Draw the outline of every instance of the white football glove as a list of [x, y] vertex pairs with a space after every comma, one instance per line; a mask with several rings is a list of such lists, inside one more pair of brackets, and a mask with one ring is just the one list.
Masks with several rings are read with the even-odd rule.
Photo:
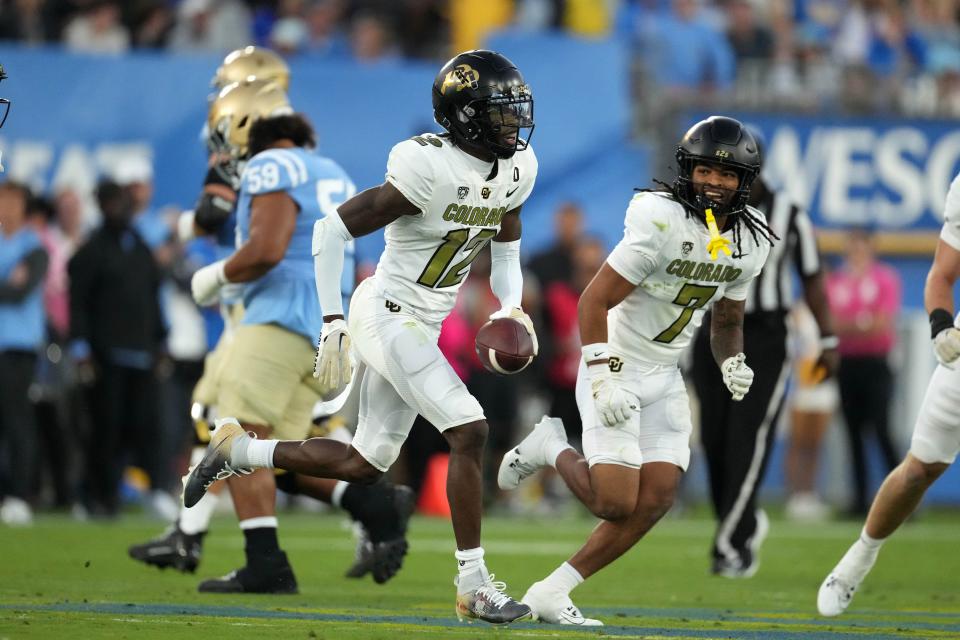
[[189, 210], [181, 213], [177, 219], [177, 237], [181, 243], [185, 243], [196, 237], [195, 220], [195, 214], [194, 210]]
[[615, 427], [627, 421], [633, 413], [639, 411], [639, 403], [636, 397], [622, 386], [618, 380], [614, 378], [607, 363], [600, 363], [587, 366], [590, 379], [593, 399], [596, 411], [605, 426], [610, 427]]
[[527, 330], [533, 342], [533, 354], [535, 357], [538, 353], [538, 341], [532, 321], [528, 315], [519, 307], [513, 307], [511, 308], [503, 308], [491, 314], [488, 319], [493, 320], [503, 318], [510, 318], [521, 322]]
[[936, 356], [939, 363], [948, 368], [953, 369], [955, 362], [960, 355], [960, 330], [955, 327], [951, 327], [942, 331], [935, 336], [933, 340], [933, 345]]
[[208, 306], [212, 304], [218, 299], [221, 287], [228, 282], [224, 272], [225, 260], [220, 260], [198, 270], [193, 275], [191, 281], [191, 289], [194, 300], [200, 306]]
[[741, 401], [750, 389], [754, 378], [754, 373], [752, 369], [745, 364], [745, 354], [741, 352], [734, 356], [728, 357], [720, 366], [724, 383], [731, 393], [733, 401]]
[[352, 374], [352, 366], [350, 358], [351, 339], [347, 329], [347, 325], [343, 319], [336, 319], [328, 323], [324, 323], [318, 345], [314, 371], [314, 377], [319, 379], [322, 396], [334, 390], [344, 388], [350, 381]]

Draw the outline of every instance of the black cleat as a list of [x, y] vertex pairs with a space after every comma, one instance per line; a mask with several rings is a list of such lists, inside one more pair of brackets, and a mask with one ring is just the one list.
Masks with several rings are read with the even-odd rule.
[[186, 534], [175, 524], [162, 535], [143, 544], [133, 545], [128, 548], [128, 554], [133, 559], [162, 569], [170, 567], [184, 573], [193, 573], [199, 564], [202, 552], [202, 542], [206, 532], [190, 535]]
[[225, 479], [233, 475], [248, 474], [253, 470], [232, 466], [230, 462], [230, 453], [232, 445], [237, 438], [246, 438], [250, 437], [233, 418], [225, 418], [217, 421], [217, 426], [212, 436], [205, 455], [197, 465], [193, 467], [184, 479], [184, 487], [183, 498], [184, 506], [188, 508], [193, 507], [205, 494], [207, 490], [215, 481]]
[[404, 538], [397, 538], [393, 540], [373, 544], [372, 572], [375, 583], [384, 584], [397, 574], [402, 567], [404, 558], [408, 550], [408, 541]]
[[383, 584], [399, 573], [408, 550], [408, 544], [405, 538], [411, 516], [415, 507], [415, 494], [411, 488], [403, 485], [392, 486], [370, 487], [383, 492], [381, 496], [385, 503], [384, 508], [371, 509], [372, 515], [360, 517], [361, 537], [358, 543], [355, 562], [348, 570], [347, 577], [362, 577], [371, 572], [376, 583]]
[[357, 537], [354, 562], [345, 573], [345, 577], [357, 579], [362, 578], [373, 570], [373, 557], [374, 559], [373, 545], [370, 541], [369, 535], [364, 526], [358, 522], [354, 524]]
[[247, 565], [224, 576], [203, 581], [198, 588], [199, 593], [253, 593], [276, 594], [298, 594], [298, 587], [296, 578], [284, 552], [281, 551], [267, 556], [250, 558]]

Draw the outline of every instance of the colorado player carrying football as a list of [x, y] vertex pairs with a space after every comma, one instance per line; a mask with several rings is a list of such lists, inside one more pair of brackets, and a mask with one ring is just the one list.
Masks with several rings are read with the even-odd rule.
[[927, 490], [955, 460], [960, 447], [960, 334], [954, 316], [954, 287], [960, 275], [960, 174], [951, 183], [946, 199], [943, 225], [932, 265], [927, 277], [924, 294], [925, 306], [929, 314], [933, 350], [939, 363], [930, 380], [914, 428], [910, 449], [905, 458], [885, 479], [873, 501], [860, 536], [824, 580], [818, 592], [817, 607], [822, 616], [836, 616], [846, 610], [859, 586], [872, 568], [883, 544], [915, 510]]
[[533, 584], [522, 599], [542, 621], [561, 624], [600, 625], [601, 621], [585, 618], [568, 596], [573, 588], [629, 550], [669, 509], [690, 456], [689, 439], [692, 427], [688, 399], [677, 361], [712, 302], [711, 348], [729, 391], [737, 401], [748, 392], [754, 375], [744, 361], [742, 323], [749, 282], [760, 272], [772, 241], [761, 214], [746, 205], [749, 189], [761, 165], [755, 140], [737, 120], [714, 116], [695, 125], [684, 135], [677, 150], [678, 178], [667, 191], [639, 192], [627, 207], [624, 236], [581, 296], [578, 310], [583, 353], [575, 392], [583, 424], [583, 456], [568, 445], [561, 420], [546, 416], [522, 442], [503, 457], [498, 476], [499, 486], [507, 491], [541, 467], [554, 466], [574, 494], [602, 521], [579, 551], [544, 580]]
[[[531, 609], [509, 597], [486, 569], [481, 541], [481, 461], [488, 428], [480, 405], [468, 391], [436, 345], [441, 323], [452, 309], [459, 288], [477, 254], [493, 240], [491, 286], [503, 307], [496, 315], [514, 317], [534, 329], [520, 307], [522, 280], [519, 261], [520, 209], [533, 188], [538, 166], [524, 129], [533, 129], [533, 97], [519, 70], [501, 54], [479, 50], [457, 55], [441, 69], [433, 84], [434, 115], [449, 134], [418, 136], [395, 145], [388, 160], [385, 183], [351, 198], [314, 227], [314, 250], [318, 289], [325, 323], [317, 355], [316, 372], [323, 386], [342, 386], [350, 377], [349, 348], [352, 340], [365, 367], [362, 378], [359, 423], [351, 446], [325, 438], [280, 443], [252, 440], [237, 426], [224, 423], [218, 427], [205, 458], [187, 482], [186, 501], [198, 499], [212, 479], [240, 468], [282, 468], [317, 476], [374, 482], [394, 463], [418, 413], [442, 432], [451, 449], [447, 486], [457, 547], [458, 574], [456, 608], [458, 616], [502, 624], [529, 617]], [[340, 308], [340, 278], [344, 243], [386, 226], [386, 247], [375, 274], [360, 285], [352, 298], [348, 326]]]

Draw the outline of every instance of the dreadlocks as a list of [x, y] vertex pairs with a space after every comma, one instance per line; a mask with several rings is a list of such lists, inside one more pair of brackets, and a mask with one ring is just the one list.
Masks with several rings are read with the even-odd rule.
[[[772, 246], [774, 242], [780, 239], [762, 216], [755, 213], [745, 204], [742, 208], [727, 213], [733, 220], [733, 238], [737, 248], [737, 253], [732, 256], [736, 258], [743, 256], [741, 243], [742, 237], [741, 225], [746, 228], [755, 244], [759, 246], [761, 238]], [[682, 205], [687, 218], [694, 216], [706, 223], [703, 207], [691, 202], [682, 196], [677, 182], [670, 184], [655, 178], [653, 182], [661, 188], [657, 191], [664, 191], [670, 194], [678, 202]], [[635, 189], [639, 191], [649, 191], [645, 189]]]

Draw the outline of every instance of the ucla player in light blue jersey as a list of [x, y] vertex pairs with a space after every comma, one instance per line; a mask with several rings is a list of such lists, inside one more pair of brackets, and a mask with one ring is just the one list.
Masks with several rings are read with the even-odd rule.
[[[379, 583], [387, 581], [400, 569], [407, 547], [405, 531], [413, 505], [412, 491], [383, 482], [375, 487], [350, 487], [333, 480], [284, 473], [277, 476], [277, 486], [291, 495], [301, 493], [322, 501], [343, 507], [353, 519], [358, 537], [356, 559], [345, 574], [359, 579], [369, 574]], [[194, 209], [181, 215], [177, 229], [182, 242], [186, 242], [198, 236], [215, 238], [217, 260], [230, 258], [236, 248], [236, 209], [240, 179], [244, 161], [231, 161], [231, 154], [215, 150], [210, 156], [202, 193]], [[175, 522], [160, 535], [146, 542], [129, 546], [128, 553], [134, 560], [161, 568], [171, 567], [182, 572], [194, 572], [202, 557], [202, 549], [223, 483], [217, 482], [199, 503], [190, 508], [181, 507]], [[243, 284], [221, 287], [219, 300], [225, 328], [216, 346], [206, 357], [203, 375], [194, 388], [191, 410], [199, 447], [193, 451], [198, 462], [210, 437], [209, 430], [215, 417], [221, 367], [243, 314]], [[227, 86], [245, 79], [255, 79], [274, 82], [287, 90], [291, 71], [281, 57], [268, 49], [250, 46], [228, 53], [211, 82], [218, 93]], [[311, 434], [337, 438], [348, 442], [352, 436], [340, 416], [329, 416], [342, 402], [317, 403]], [[346, 247], [342, 288], [345, 304], [352, 292], [355, 267], [354, 248], [352, 243]], [[207, 143], [209, 127], [205, 122], [201, 138]]]
[[[198, 270], [191, 283], [197, 304], [212, 304], [228, 284], [242, 284], [244, 316], [237, 327], [220, 369], [216, 403], [219, 413], [236, 416], [246, 429], [264, 438], [303, 438], [310, 430], [312, 409], [324, 391], [312, 374], [315, 343], [323, 323], [316, 292], [311, 247], [313, 225], [356, 191], [351, 180], [336, 163], [313, 153], [314, 131], [302, 116], [293, 113], [282, 89], [272, 82], [248, 81], [226, 87], [212, 106], [209, 120], [211, 139], [228, 169], [247, 162], [240, 176], [236, 232], [237, 250], [228, 258]], [[247, 565], [223, 577], [202, 582], [199, 590], [209, 592], [291, 593], [298, 589], [289, 561], [278, 545], [274, 507], [275, 485], [272, 472], [230, 478], [230, 488], [246, 541]], [[406, 518], [395, 518], [394, 493], [379, 489], [373, 500], [367, 489], [327, 480], [332, 501], [350, 511], [372, 530], [400, 543], [391, 546], [393, 565], [373, 577], [383, 582], [397, 571], [407, 546], [399, 527], [405, 528]], [[364, 512], [388, 519], [393, 531], [385, 532], [362, 517]], [[304, 491], [314, 496], [318, 487], [308, 487]]]

